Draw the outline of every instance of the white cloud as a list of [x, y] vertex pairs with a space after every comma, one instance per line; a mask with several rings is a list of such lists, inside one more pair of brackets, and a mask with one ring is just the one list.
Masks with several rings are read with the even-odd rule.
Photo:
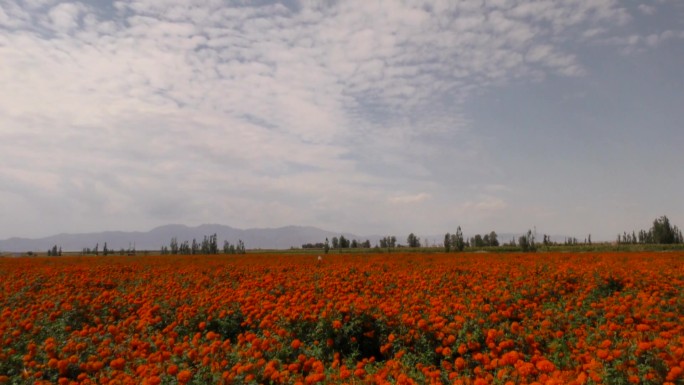
[[404, 205], [407, 204], [413, 204], [423, 202], [431, 198], [431, 196], [429, 193], [421, 192], [422, 193], [402, 195], [393, 196], [389, 198], [389, 202], [392, 204]]
[[68, 33], [79, 27], [79, 18], [85, 8], [79, 3], [61, 3], [49, 10], [48, 17], [50, 21], [50, 25], [56, 32]]
[[58, 2], [58, 0], [24, 0], [23, 3], [26, 7], [27, 9], [32, 10], [39, 10], [39, 9], [51, 6]]
[[501, 192], [511, 192], [512, 188], [509, 186], [501, 184], [488, 184], [480, 187], [485, 191], [492, 193]]
[[10, 18], [5, 11], [2, 6], [2, 4], [0, 4], [0, 25], [5, 25], [5, 26], [9, 24]]
[[653, 15], [656, 11], [656, 7], [645, 4], [639, 4], [638, 7], [639, 10], [643, 13], [647, 15]]
[[620, 47], [623, 54], [631, 54], [644, 52], [647, 50], [665, 43], [668, 41], [678, 39], [684, 39], [684, 31], [666, 30], [658, 33], [644, 34], [634, 34], [623, 36], [615, 36], [598, 40], [597, 43], [604, 45], [610, 45]]
[[508, 207], [507, 203], [502, 199], [497, 197], [491, 196], [483, 196], [477, 201], [466, 202], [463, 206], [465, 210], [469, 211], [473, 211], [480, 215], [485, 215], [488, 213], [497, 211], [505, 209]]
[[[437, 193], [395, 194], [397, 184], [417, 179], [434, 187], [434, 148], [456, 147], [461, 154], [477, 159], [483, 148], [475, 146], [461, 105], [472, 96], [508, 82], [551, 76], [581, 76], [586, 69], [571, 44], [619, 37], [610, 33], [630, 20], [620, 1], [547, 1], [513, 3], [502, 1], [438, 1], [426, 7], [422, 2], [344, 1], [331, 4], [302, 3], [290, 9], [284, 5], [227, 4], [220, 0], [174, 1], [133, 0], [113, 2], [111, 9], [81, 2], [7, 0], [0, 5], [0, 90], [0, 145], [5, 156], [13, 159], [2, 174], [13, 178], [20, 190], [42, 189], [74, 206], [92, 197], [91, 207], [105, 205], [113, 222], [130, 218], [130, 207], [156, 206], [149, 213], [166, 221], [196, 211], [203, 201], [225, 200], [205, 216], [245, 218], [246, 225], [268, 225], [269, 215], [253, 213], [258, 207], [270, 207], [282, 222], [315, 222], [326, 216], [324, 208], [345, 201], [335, 214], [353, 222], [353, 201], [387, 205], [436, 202]], [[622, 43], [654, 46], [679, 35], [677, 31], [666, 31]], [[496, 210], [506, 207], [505, 201], [491, 197], [479, 201], [470, 196], [469, 210]], [[187, 201], [186, 207], [162, 216], [164, 208]], [[305, 211], [310, 203], [321, 210]]]

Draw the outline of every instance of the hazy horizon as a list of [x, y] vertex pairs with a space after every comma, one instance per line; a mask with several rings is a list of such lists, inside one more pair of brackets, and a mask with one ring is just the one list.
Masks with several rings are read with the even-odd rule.
[[[363, 241], [370, 237], [376, 241], [380, 238], [388, 236], [395, 236], [399, 244], [405, 243], [406, 237], [410, 234], [416, 235], [424, 246], [426, 240], [432, 245], [442, 242], [446, 233], [454, 234], [456, 229], [445, 231], [441, 233], [424, 233], [413, 231], [402, 233], [356, 233], [352, 231], [343, 231], [306, 225], [287, 225], [276, 227], [256, 227], [244, 228], [228, 224], [214, 223], [205, 223], [192, 226], [179, 223], [170, 223], [146, 229], [136, 230], [128, 230], [114, 229], [100, 230], [92, 229], [82, 232], [63, 232], [31, 237], [14, 236], [0, 239], [0, 241], [5, 241], [15, 239], [33, 240], [64, 236], [85, 235], [112, 233], [120, 233], [143, 234], [170, 227], [181, 227], [187, 230], [195, 230], [205, 227], [212, 227], [217, 226], [230, 228], [239, 231], [279, 230], [291, 228], [312, 229], [331, 233], [330, 236], [340, 235], [351, 236], [358, 241]], [[580, 243], [584, 242], [591, 236], [591, 243], [610, 243], [615, 242], [616, 233], [614, 238], [608, 239], [597, 238], [592, 234], [557, 234], [539, 232], [535, 227], [514, 231], [503, 231], [495, 229], [478, 232], [472, 232], [465, 229], [461, 229], [465, 238], [469, 239], [477, 235], [483, 235], [495, 232], [501, 245], [505, 244], [512, 240], [518, 241], [518, 237], [531, 230], [537, 242], [541, 242], [544, 235], [548, 235], [553, 242], [562, 243], [567, 239], [575, 238]], [[648, 231], [653, 223], [641, 227], [622, 231], [620, 235], [624, 232], [630, 233], [642, 230]], [[215, 232], [210, 231], [195, 235], [195, 239], [211, 235]], [[311, 239], [311, 242], [324, 241], [325, 237], [320, 239]], [[219, 233], [219, 240], [232, 240], [225, 237], [221, 239], [223, 235]], [[181, 240], [190, 240], [194, 237], [181, 237]], [[296, 247], [300, 245], [293, 244], [286, 247]], [[169, 241], [175, 236], [167, 236]], [[104, 237], [102, 241], [108, 241]]]
[[684, 118], [684, 2], [672, 0], [622, 2], [618, 0], [517, 1], [495, 0], [376, 2], [241, 1], [189, 0], [124, 0], [118, 1], [4, 0], [0, 10], [0, 239], [107, 231], [146, 231], [172, 222], [192, 226], [215, 222], [243, 229], [297, 225], [355, 234], [444, 234], [461, 226], [466, 233], [519, 233], [536, 228], [538, 234], [555, 234], [609, 241], [621, 232], [649, 228], [655, 218], [665, 215], [678, 227], [684, 226], [683, 177]]

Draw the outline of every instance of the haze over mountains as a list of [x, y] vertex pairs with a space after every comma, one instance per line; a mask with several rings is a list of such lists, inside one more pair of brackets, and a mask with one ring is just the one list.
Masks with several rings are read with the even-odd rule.
[[[262, 228], [240, 229], [225, 225], [215, 224], [205, 224], [194, 227], [176, 224], [159, 226], [147, 232], [133, 232], [113, 231], [73, 234], [62, 234], [36, 239], [14, 237], [0, 241], [0, 252], [44, 252], [56, 245], [64, 251], [80, 251], [86, 248], [93, 248], [98, 244], [101, 251], [106, 241], [108, 249], [116, 251], [133, 247], [137, 250], [159, 250], [163, 246], [168, 246], [172, 238], [176, 237], [179, 242], [196, 240], [200, 243], [204, 237], [217, 234], [219, 249], [225, 240], [235, 245], [239, 239], [243, 241], [247, 249], [288, 249], [292, 247], [300, 247], [304, 244], [323, 242], [326, 238], [331, 239], [342, 235], [351, 240], [363, 241], [369, 240], [374, 247], [384, 235], [358, 235], [350, 233], [333, 232], [310, 226], [289, 226], [274, 228]], [[441, 243], [444, 235], [423, 235], [416, 233], [423, 246], [433, 246]], [[501, 244], [506, 243], [520, 234], [498, 233], [498, 239]], [[406, 234], [396, 234], [398, 244], [406, 244]], [[562, 241], [562, 237], [554, 236], [554, 240]]]
[[336, 233], [313, 227], [299, 226], [290, 226], [275, 228], [240, 229], [218, 224], [206, 224], [195, 227], [173, 224], [158, 227], [146, 232], [133, 232], [111, 231], [93, 233], [71, 234], [60, 234], [39, 239], [17, 238], [12, 238], [0, 241], [0, 252], [45, 251], [55, 245], [62, 247], [63, 251], [80, 251], [84, 248], [94, 248], [98, 243], [101, 251], [105, 241], [110, 250], [127, 249], [134, 246], [137, 250], [158, 250], [163, 246], [168, 246], [172, 238], [176, 237], [179, 242], [196, 240], [200, 243], [204, 237], [216, 234], [220, 248], [225, 240], [235, 245], [241, 239], [248, 249], [283, 249], [293, 247], [299, 247], [303, 244], [310, 243], [323, 242], [326, 237], [330, 238], [342, 235], [353, 239], [358, 237], [352, 234]]

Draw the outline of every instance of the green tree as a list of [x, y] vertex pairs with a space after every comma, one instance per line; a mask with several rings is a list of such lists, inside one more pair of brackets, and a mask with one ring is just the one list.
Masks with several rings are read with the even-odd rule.
[[495, 231], [491, 231], [489, 234], [489, 246], [496, 247], [500, 246], [499, 245], [498, 236], [496, 232]]
[[388, 246], [387, 237], [384, 237], [379, 240], [379, 247], [382, 248], [388, 248]]
[[327, 237], [326, 237], [324, 245], [324, 253], [327, 254], [328, 254], [328, 253], [330, 249], [329, 241]]
[[172, 237], [169, 248], [171, 254], [178, 254], [179, 250], [179, 247], [178, 242], [176, 237]]
[[208, 254], [210, 253], [209, 240], [207, 236], [205, 235], [201, 243], [200, 249], [202, 254]]
[[223, 253], [226, 254], [235, 254], [236, 250], [235, 251], [235, 246], [230, 243], [229, 241], [225, 240], [224, 239], [223, 249]]
[[444, 248], [447, 253], [451, 250], [451, 234], [447, 232], [444, 237]]
[[531, 230], [528, 230], [527, 234], [525, 234], [519, 237], [518, 242], [518, 243], [520, 247], [523, 252], [532, 252], [536, 251], [536, 247], [534, 235], [533, 235]]
[[660, 244], [670, 244], [675, 243], [676, 236], [675, 233], [676, 225], [673, 229], [667, 216], [663, 216], [654, 220], [651, 230], [653, 237], [654, 242]]
[[458, 226], [455, 234], [453, 238], [453, 241], [452, 246], [458, 251], [463, 251], [465, 247], [465, 243], [462, 231], [460, 226]]
[[481, 247], [485, 246], [484, 240], [480, 234], [476, 234], [472, 241], [471, 240], [471, 244], [475, 247]]
[[396, 237], [394, 236], [386, 236], [379, 240], [379, 245], [381, 248], [385, 248], [389, 251], [394, 248], [396, 247]]
[[421, 246], [420, 242], [420, 238], [415, 235], [416, 234], [410, 233], [407, 238], [407, 243], [408, 247], [415, 248], [417, 248]]
[[212, 254], [218, 254], [218, 246], [217, 235], [215, 232], [214, 234], [210, 236], [209, 243], [209, 252]]
[[189, 243], [186, 239], [185, 241], [183, 241], [179, 247], [179, 253], [182, 254], [186, 254], [186, 255], [191, 253], [191, 251]]
[[246, 249], [244, 243], [240, 238], [238, 241], [238, 243], [236, 249], [236, 253], [239, 254], [246, 254]]

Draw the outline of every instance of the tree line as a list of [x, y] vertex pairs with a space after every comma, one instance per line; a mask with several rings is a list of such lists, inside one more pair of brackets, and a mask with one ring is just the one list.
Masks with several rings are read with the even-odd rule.
[[[194, 237], [191, 242], [186, 240], [179, 243], [178, 238], [173, 236], [168, 246], [163, 244], [160, 249], [161, 255], [174, 254], [182, 254], [186, 255], [199, 254], [219, 254], [220, 251], [224, 254], [246, 254], [246, 248], [244, 243], [241, 239], [235, 244], [225, 240], [221, 249], [219, 250], [217, 234], [213, 234], [208, 236], [205, 235], [201, 241], [197, 241]], [[101, 255], [105, 256], [118, 253], [117, 251], [108, 247], [107, 242], [104, 242], [103, 247], [100, 251], [99, 241], [93, 248], [88, 247], [82, 248], [81, 255]], [[118, 252], [119, 255], [136, 255], [136, 251], [135, 244], [131, 244], [127, 249], [121, 248]], [[62, 256], [62, 248], [55, 245], [46, 252], [48, 256]]]
[[[82, 249], [82, 255], [94, 255], [98, 256], [100, 253], [104, 256], [118, 253], [117, 251], [112, 249], [108, 247], [107, 242], [104, 242], [103, 246], [102, 251], [100, 251], [99, 247], [99, 243], [96, 243], [95, 247], [93, 248], [86, 247]], [[136, 255], [136, 249], [134, 244], [129, 244], [129, 246], [127, 249], [121, 248], [118, 252], [119, 255]]]
[[[531, 229], [519, 236], [503, 244], [499, 240], [498, 234], [494, 231], [483, 234], [476, 234], [468, 238], [463, 235], [462, 229], [459, 225], [454, 233], [447, 232], [444, 236], [442, 245], [445, 252], [460, 251], [470, 248], [480, 248], [505, 246], [519, 249], [524, 252], [534, 252], [542, 245], [546, 247], [563, 245], [564, 246], [575, 246], [592, 245], [592, 238], [590, 233], [582, 241], [575, 237], [567, 237], [560, 243], [552, 240], [550, 235], [544, 234], [541, 243], [537, 242], [536, 235]], [[625, 232], [617, 237], [617, 244], [643, 243], [660, 244], [684, 244], [684, 238], [680, 229], [676, 226], [672, 225], [666, 215], [654, 220], [652, 227], [648, 230], [640, 230], [637, 234], [634, 230], [631, 234]], [[375, 246], [377, 248], [390, 250], [402, 247], [418, 248], [422, 246], [421, 239], [411, 232], [406, 239], [406, 245], [398, 244], [396, 236], [388, 236], [381, 238]], [[333, 238], [332, 248], [336, 249], [360, 247], [365, 248], [371, 248], [369, 240], [362, 243], [355, 241], [350, 242], [343, 236]], [[327, 253], [331, 247], [326, 237], [325, 242], [304, 244], [301, 248], [309, 248], [322, 249]]]
[[[464, 238], [461, 227], [459, 226], [454, 234], [448, 233], [445, 234], [443, 243], [445, 252], [456, 251], [462, 251], [467, 248], [500, 247], [497, 233], [494, 231], [484, 234], [477, 234], [469, 238]], [[516, 245], [516, 240], [512, 239], [506, 246], [518, 247], [525, 252], [536, 250], [535, 236], [530, 229], [526, 234], [521, 235], [518, 239]]]
[[331, 249], [335, 250], [348, 249], [367, 248], [371, 248], [370, 240], [361, 241], [354, 239], [347, 239], [343, 234], [339, 238], [335, 236], [331, 241], [327, 238], [322, 242], [311, 244], [313, 243], [308, 243], [301, 245], [302, 249], [323, 249], [324, 253], [328, 253]]
[[[445, 233], [442, 246], [445, 252], [462, 251], [468, 248], [479, 248], [504, 246], [518, 248], [526, 253], [536, 251], [539, 245], [535, 238], [535, 234], [530, 230], [502, 245], [496, 232], [492, 231], [484, 234], [477, 234], [469, 238], [465, 238], [459, 225], [454, 233]], [[671, 223], [666, 215], [655, 219], [649, 229], [622, 233], [617, 235], [617, 244], [684, 244], [684, 237], [680, 229]], [[164, 245], [160, 248], [161, 254], [217, 254], [221, 252], [225, 254], [246, 254], [246, 248], [244, 242], [240, 239], [235, 245], [226, 240], [220, 249], [218, 243], [217, 234], [212, 234], [199, 241], [193, 238], [191, 242], [186, 240], [180, 243], [176, 237], [172, 238], [168, 246]], [[326, 238], [324, 242], [307, 243], [300, 246], [304, 249], [322, 249], [326, 254], [331, 250], [354, 249], [358, 248], [367, 249], [372, 248], [370, 240], [361, 241], [341, 236], [330, 239]], [[396, 236], [391, 235], [382, 237], [374, 247], [378, 249], [385, 249], [389, 251], [400, 247], [419, 248], [423, 246], [420, 238], [411, 232], [406, 239], [406, 245], [398, 244]], [[83, 248], [82, 254], [105, 255], [113, 254], [118, 252], [109, 248], [105, 241], [101, 252], [97, 243], [94, 248]], [[563, 246], [592, 245], [591, 233], [582, 241], [574, 237], [566, 237], [563, 242]], [[62, 256], [61, 246], [55, 245], [46, 252], [48, 256]], [[546, 247], [561, 245], [552, 241], [550, 235], [544, 234], [541, 244]], [[127, 249], [122, 248], [118, 251], [119, 255], [135, 255], [136, 251], [134, 243]]]
[[[161, 246], [161, 254], [182, 254], [186, 255], [201, 254], [219, 254], [219, 250], [217, 234], [216, 233], [209, 236], [204, 236], [203, 240], [199, 243], [194, 237], [191, 242], [186, 240], [180, 243], [178, 241], [177, 237], [172, 237], [169, 246]], [[238, 244], [231, 244], [229, 241], [225, 240], [221, 251], [225, 254], [246, 254], [246, 249], [243, 240], [238, 240]]]
[[681, 231], [676, 225], [672, 225], [666, 215], [655, 219], [650, 229], [646, 230], [641, 230], [637, 233], [634, 231], [630, 234], [625, 231], [622, 235], [618, 233], [617, 238], [617, 244], [679, 244], [684, 243], [684, 238]]

